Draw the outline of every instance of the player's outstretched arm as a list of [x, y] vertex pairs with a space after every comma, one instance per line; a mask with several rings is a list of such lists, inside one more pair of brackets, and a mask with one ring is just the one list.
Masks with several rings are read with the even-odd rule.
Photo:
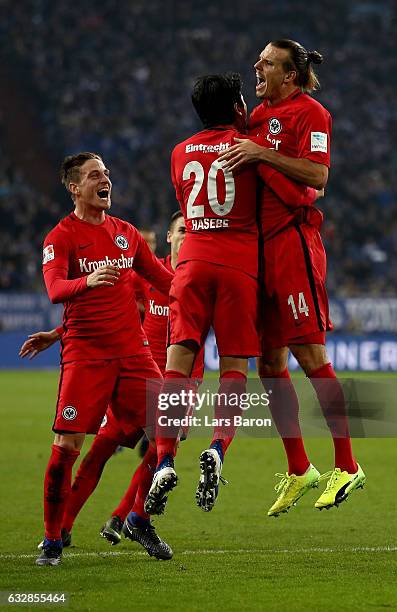
[[20, 349], [19, 354], [21, 358], [27, 357], [31, 360], [39, 353], [47, 349], [60, 339], [62, 334], [60, 330], [62, 328], [56, 328], [50, 331], [41, 331], [29, 335], [27, 340], [23, 344]]
[[223, 162], [228, 169], [232, 171], [235, 170], [244, 164], [262, 162], [270, 165], [277, 170], [297, 181], [319, 190], [323, 189], [326, 185], [328, 178], [328, 170], [327, 166], [304, 158], [294, 158], [285, 156], [274, 150], [258, 144], [249, 139], [245, 139], [235, 138], [236, 144], [230, 147], [226, 152], [219, 156], [219, 160]]

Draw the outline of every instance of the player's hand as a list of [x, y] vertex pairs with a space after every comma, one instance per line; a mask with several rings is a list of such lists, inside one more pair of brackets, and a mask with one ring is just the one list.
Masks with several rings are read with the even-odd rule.
[[87, 277], [87, 286], [92, 288], [105, 285], [112, 286], [116, 283], [120, 275], [120, 271], [114, 266], [107, 265], [99, 268], [89, 275]]
[[225, 167], [232, 171], [238, 168], [243, 164], [252, 163], [260, 161], [264, 148], [256, 143], [248, 139], [234, 138], [236, 144], [232, 146], [219, 156], [219, 161], [223, 162], [224, 167]]
[[316, 200], [318, 200], [320, 198], [324, 197], [325, 193], [325, 192], [324, 188], [320, 190], [316, 190], [317, 194], [316, 196]]
[[34, 333], [29, 335], [27, 340], [23, 344], [20, 349], [19, 354], [20, 357], [23, 358], [27, 356], [30, 360], [34, 358], [38, 353], [43, 351], [47, 349], [55, 343], [59, 338], [58, 333], [54, 330], [50, 331], [43, 331]]

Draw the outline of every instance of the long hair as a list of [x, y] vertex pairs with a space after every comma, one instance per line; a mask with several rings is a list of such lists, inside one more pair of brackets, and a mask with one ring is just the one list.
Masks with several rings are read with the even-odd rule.
[[296, 79], [296, 83], [305, 93], [309, 93], [320, 88], [320, 83], [313, 69], [312, 64], [321, 64], [323, 61], [323, 56], [317, 51], [308, 51], [298, 42], [288, 39], [278, 39], [269, 43], [274, 47], [288, 50], [289, 54], [289, 58], [283, 63], [283, 67], [286, 72], [291, 71], [296, 71], [297, 75]]

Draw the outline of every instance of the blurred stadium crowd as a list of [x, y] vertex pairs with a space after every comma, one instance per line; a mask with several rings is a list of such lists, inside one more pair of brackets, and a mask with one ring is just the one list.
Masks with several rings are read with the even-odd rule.
[[[397, 218], [395, 169], [397, 165], [397, 150], [393, 143], [397, 132], [396, 81], [397, 56], [395, 50], [396, 6], [394, 0], [327, 0], [315, 3], [304, 0], [279, 0], [276, 4], [259, 0], [222, 0], [216, 3], [150, 0], [83, 0], [79, 5], [63, 0], [24, 0], [23, 5], [0, 0], [0, 52], [25, 91], [26, 101], [37, 99], [42, 136], [50, 153], [54, 173], [64, 155], [81, 149], [100, 152], [111, 169], [113, 184], [113, 213], [141, 226], [153, 226], [163, 236], [170, 213], [177, 207], [169, 175], [169, 157], [174, 144], [199, 128], [188, 97], [195, 75], [234, 69], [242, 73], [245, 84], [245, 97], [251, 109], [255, 103], [253, 62], [268, 40], [289, 36], [324, 54], [326, 62], [317, 70], [323, 88], [316, 95], [334, 116], [331, 176], [325, 198], [320, 202], [325, 214], [323, 233], [328, 255], [328, 289], [332, 296], [397, 295]], [[45, 232], [67, 213], [70, 202], [65, 195], [42, 189], [26, 177], [26, 170], [19, 165], [17, 155], [9, 156], [4, 130], [8, 117], [0, 112], [0, 201], [2, 216], [0, 235], [0, 289], [41, 289], [40, 247]], [[35, 142], [21, 142], [20, 147], [34, 151]]]

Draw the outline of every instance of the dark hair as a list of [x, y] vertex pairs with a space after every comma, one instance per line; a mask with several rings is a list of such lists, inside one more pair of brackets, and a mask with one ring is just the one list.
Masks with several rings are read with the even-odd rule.
[[194, 85], [191, 98], [194, 107], [205, 128], [207, 128], [217, 125], [222, 125], [233, 124], [235, 119], [235, 113], [234, 104], [243, 105], [241, 93], [241, 74], [229, 72], [230, 73], [208, 75], [202, 76], [197, 79]]
[[289, 51], [289, 58], [283, 64], [284, 72], [292, 71], [296, 71], [297, 75], [296, 80], [296, 84], [301, 88], [303, 92], [312, 92], [320, 87], [320, 83], [312, 67], [311, 63], [321, 64], [323, 60], [323, 56], [317, 51], [308, 51], [298, 42], [288, 39], [280, 39], [270, 42], [271, 46], [281, 49], [285, 49]]
[[80, 177], [80, 169], [83, 164], [87, 161], [91, 159], [97, 159], [103, 161], [100, 155], [90, 152], [82, 152], [77, 154], [68, 156], [63, 160], [61, 167], [60, 174], [62, 183], [63, 183], [69, 192], [69, 186], [71, 182], [79, 183]]
[[177, 210], [177, 211], [173, 213], [170, 219], [168, 230], [170, 232], [172, 232], [175, 222], [181, 217], [183, 217], [181, 210]]

